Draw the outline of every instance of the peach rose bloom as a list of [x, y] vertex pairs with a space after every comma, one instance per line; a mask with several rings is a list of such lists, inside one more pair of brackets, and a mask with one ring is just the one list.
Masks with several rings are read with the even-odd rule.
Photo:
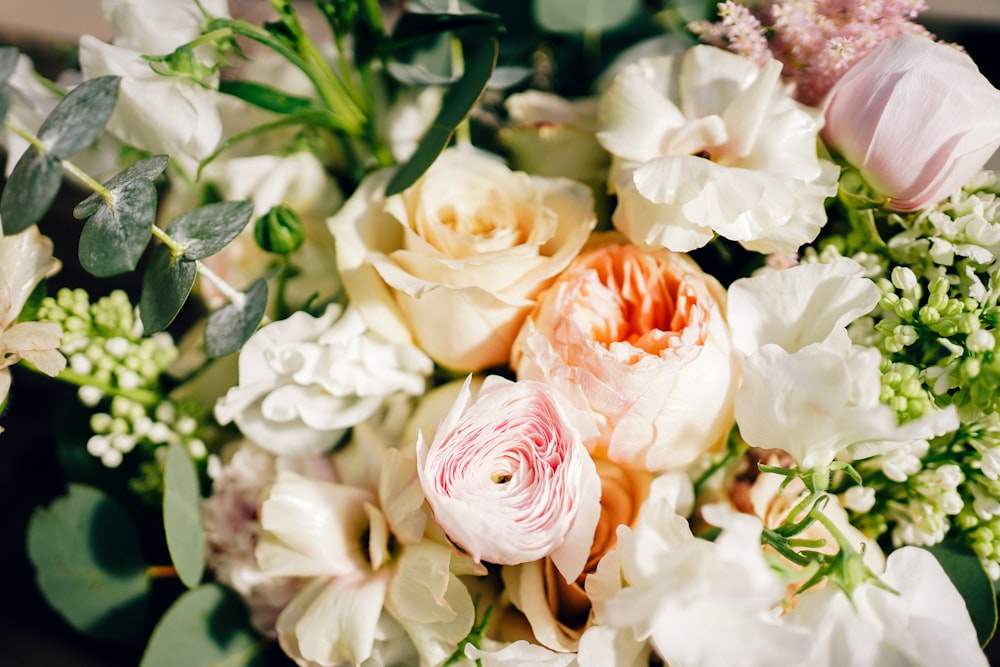
[[645, 251], [629, 244], [611, 243], [583, 253], [540, 298], [538, 304], [521, 329], [512, 349], [511, 364], [519, 379], [539, 380], [555, 387], [576, 404], [589, 406], [602, 434], [587, 444], [592, 451], [606, 450], [607, 457], [618, 464], [642, 466], [653, 471], [681, 468], [722, 442], [733, 424], [733, 398], [739, 382], [739, 360], [734, 351], [724, 311], [725, 293], [721, 285], [686, 256], [665, 250]]

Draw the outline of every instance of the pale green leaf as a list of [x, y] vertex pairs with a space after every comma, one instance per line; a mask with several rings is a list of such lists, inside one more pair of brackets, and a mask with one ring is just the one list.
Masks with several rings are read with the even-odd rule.
[[205, 332], [205, 350], [209, 357], [220, 357], [238, 351], [256, 330], [263, 317], [267, 304], [267, 283], [262, 278], [252, 285], [244, 294], [240, 303], [231, 302], [212, 313], [207, 320]]
[[948, 540], [929, 547], [924, 547], [934, 555], [965, 600], [968, 611], [975, 627], [981, 645], [985, 646], [993, 636], [997, 626], [998, 618], [997, 601], [991, 579], [986, 573], [979, 558], [968, 545], [954, 541]]
[[206, 561], [204, 524], [201, 509], [201, 500], [197, 471], [185, 446], [179, 442], [173, 442], [169, 447], [164, 474], [163, 516], [168, 548], [173, 563], [180, 579], [190, 589], [200, 584]]
[[38, 135], [50, 153], [62, 159], [67, 158], [91, 144], [100, 135], [112, 112], [117, 98], [120, 76], [101, 76], [85, 81], [68, 93], [45, 119], [38, 131]]
[[165, 613], [154, 630], [140, 662], [140, 667], [263, 667], [262, 642], [248, 624], [245, 606], [235, 593], [217, 584], [206, 584], [181, 595]]
[[143, 626], [149, 590], [148, 566], [141, 557], [138, 535], [132, 520], [122, 507], [103, 492], [87, 486], [70, 484], [67, 495], [54, 500], [49, 507], [36, 509], [30, 519], [27, 532], [27, 553], [35, 568], [39, 587], [47, 600], [72, 626], [85, 633], [106, 638], [126, 638], [135, 635]]
[[461, 123], [483, 94], [495, 65], [498, 53], [498, 41], [491, 37], [477, 49], [468, 60], [464, 74], [445, 94], [438, 116], [422, 138], [410, 159], [397, 170], [387, 185], [386, 197], [400, 193], [418, 180], [449, 143], [456, 127]]
[[169, 248], [161, 244], [154, 248], [144, 271], [139, 311], [144, 331], [148, 334], [163, 331], [172, 322], [186, 301], [196, 280], [197, 268], [195, 262], [180, 258], [174, 258]]
[[536, 23], [547, 31], [561, 33], [583, 33], [604, 32], [624, 25], [640, 8], [640, 0], [535, 0], [533, 7]]
[[253, 204], [248, 201], [224, 201], [209, 204], [187, 212], [172, 220], [167, 227], [167, 234], [183, 246], [185, 257], [193, 260], [206, 258], [216, 253], [232, 241], [245, 228], [253, 213]]
[[19, 53], [17, 48], [13, 46], [0, 46], [0, 85], [5, 83], [13, 72]]
[[40, 153], [33, 147], [29, 147], [18, 161], [9, 177], [0, 197], [0, 216], [5, 234], [10, 235], [15, 234], [37, 223], [50, 208], [58, 192], [62, 182], [61, 162], [53, 155]]
[[141, 178], [126, 182], [114, 190], [114, 204], [99, 207], [86, 223], [81, 233], [78, 252], [81, 265], [93, 275], [100, 277], [111, 276], [135, 269], [151, 236], [151, 229], [155, 221], [157, 193], [151, 181]]

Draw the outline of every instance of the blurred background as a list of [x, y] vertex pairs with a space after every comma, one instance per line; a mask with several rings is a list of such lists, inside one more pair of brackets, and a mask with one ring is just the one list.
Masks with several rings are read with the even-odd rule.
[[[0, 665], [24, 667], [67, 665], [74, 667], [113, 667], [138, 663], [137, 656], [132, 650], [80, 636], [69, 629], [63, 620], [49, 609], [34, 590], [33, 574], [24, 556], [23, 528], [34, 497], [50, 496], [58, 480], [45, 480], [45, 469], [57, 465], [44, 454], [43, 429], [48, 427], [43, 416], [34, 431], [19, 429], [20, 437], [34, 442], [10, 442], [0, 435], [0, 515], [0, 586], [6, 595], [6, 603], [0, 610]], [[35, 57], [41, 71], [66, 61], [81, 34], [90, 34], [108, 41], [111, 36], [110, 24], [100, 16], [101, 0], [0, 0], [0, 44], [15, 44]], [[1000, 0], [927, 0], [928, 10], [920, 20], [941, 39], [962, 44], [987, 76], [1000, 88], [1000, 51], [995, 46], [1000, 40]], [[40, 402], [36, 418], [50, 410], [57, 398], [40, 392], [51, 391], [51, 384], [39, 385], [34, 396], [21, 378], [14, 399]], [[246, 9], [268, 6], [267, 0], [230, 0]], [[993, 664], [1000, 665], [1000, 641], [994, 641], [989, 650]], [[1000, 158], [995, 157], [990, 166], [1000, 169]], [[25, 479], [26, 466], [30, 471]]]

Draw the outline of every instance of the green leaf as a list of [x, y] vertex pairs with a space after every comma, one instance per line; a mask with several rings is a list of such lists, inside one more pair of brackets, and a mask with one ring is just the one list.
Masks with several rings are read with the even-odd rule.
[[180, 258], [173, 258], [170, 248], [161, 244], [153, 249], [144, 273], [139, 308], [140, 315], [145, 333], [153, 333], [165, 330], [177, 315], [189, 296], [197, 275], [197, 268], [195, 262]]
[[421, 139], [416, 150], [409, 160], [398, 169], [387, 185], [386, 197], [400, 193], [418, 180], [449, 143], [456, 127], [462, 122], [484, 92], [495, 65], [498, 53], [498, 42], [496, 38], [490, 38], [478, 48], [468, 60], [464, 74], [444, 95], [440, 112], [431, 126]]
[[67, 158], [91, 144], [100, 135], [112, 112], [117, 98], [120, 76], [102, 76], [87, 80], [72, 90], [57, 105], [44, 121], [38, 131], [38, 136], [52, 154], [60, 158]]
[[18, 161], [9, 177], [0, 197], [0, 215], [5, 235], [15, 234], [37, 223], [49, 209], [59, 190], [62, 182], [61, 161], [51, 154], [41, 154], [33, 147], [29, 147]]
[[282, 114], [291, 114], [305, 109], [316, 108], [315, 104], [309, 99], [291, 95], [266, 85], [250, 81], [230, 80], [222, 80], [219, 85], [219, 91], [238, 98], [262, 109]]
[[409, 13], [418, 14], [451, 15], [483, 15], [496, 16], [483, 11], [468, 2], [461, 0], [456, 1], [452, 0], [409, 0], [406, 4], [405, 10]]
[[19, 52], [17, 48], [13, 46], [0, 46], [0, 85], [6, 83], [15, 68]]
[[548, 31], [562, 33], [604, 32], [623, 25], [640, 7], [639, 0], [535, 0], [534, 5], [535, 20], [539, 26]]
[[164, 487], [163, 515], [168, 549], [173, 563], [182, 582], [190, 589], [200, 584], [206, 561], [204, 524], [201, 509], [201, 500], [197, 471], [191, 458], [183, 443], [173, 442], [169, 447], [164, 474]]
[[181, 665], [188, 667], [263, 667], [262, 643], [247, 623], [245, 606], [235, 593], [217, 584], [207, 584], [182, 594], [165, 613], [154, 630], [140, 662], [140, 667], [174, 667]]
[[155, 220], [157, 193], [151, 180], [141, 178], [127, 181], [113, 190], [114, 205], [101, 205], [85, 224], [80, 236], [78, 255], [83, 268], [95, 276], [106, 277], [134, 270], [148, 243]]
[[238, 351], [256, 330], [263, 317], [267, 304], [267, 282], [262, 279], [256, 282], [244, 293], [241, 303], [230, 302], [212, 313], [207, 320], [205, 332], [205, 350], [209, 357], [220, 357]]
[[27, 532], [28, 555], [36, 569], [39, 587], [49, 602], [72, 626], [85, 633], [106, 638], [127, 638], [135, 635], [143, 626], [149, 588], [148, 567], [141, 557], [138, 535], [132, 520], [122, 507], [101, 491], [87, 486], [71, 484], [67, 495], [53, 501], [49, 507], [36, 509], [30, 519]]
[[168, 225], [167, 234], [184, 247], [184, 254], [186, 258], [194, 260], [208, 257], [216, 253], [238, 236], [248, 223], [253, 212], [253, 204], [248, 201], [223, 201], [209, 204], [187, 212], [173, 219]]
[[[113, 192], [121, 188], [124, 184], [141, 179], [152, 181], [164, 171], [169, 159], [167, 155], [155, 155], [136, 162], [114, 176], [103, 184], [105, 188]], [[90, 217], [106, 202], [100, 194], [95, 192], [79, 203], [73, 210], [73, 214], [76, 219], [84, 219]]]
[[981, 646], [985, 646], [993, 636], [996, 629], [998, 620], [997, 601], [991, 580], [984, 570], [978, 557], [967, 544], [951, 540], [925, 548], [935, 556], [955, 586], [964, 598], [971, 618], [976, 629]]

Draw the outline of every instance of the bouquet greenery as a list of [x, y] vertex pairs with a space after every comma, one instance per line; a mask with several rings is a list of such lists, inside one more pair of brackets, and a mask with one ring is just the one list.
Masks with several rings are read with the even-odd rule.
[[[25, 545], [38, 591], [74, 630], [124, 649], [142, 667], [165, 665], [721, 665], [982, 665], [997, 619], [995, 585], [1000, 576], [1000, 174], [983, 168], [1000, 144], [1000, 95], [960, 46], [940, 41], [918, 22], [922, 0], [464, 0], [350, 1], [102, 0], [115, 39], [81, 38], [74, 67], [45, 79], [15, 47], [0, 47], [0, 110], [8, 173], [0, 200], [0, 387], [8, 442], [32, 437], [18, 393], [45, 381], [56, 490], [27, 519]], [[71, 217], [52, 206], [68, 197]]]

